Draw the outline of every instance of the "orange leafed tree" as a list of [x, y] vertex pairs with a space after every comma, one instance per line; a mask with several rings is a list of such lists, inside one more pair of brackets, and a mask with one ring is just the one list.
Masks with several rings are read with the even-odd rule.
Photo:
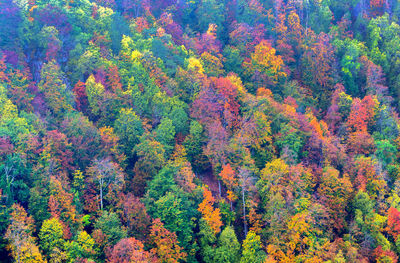
[[347, 121], [347, 126], [349, 131], [367, 131], [368, 125], [371, 125], [374, 119], [376, 106], [378, 105], [378, 101], [371, 96], [367, 95], [363, 100], [356, 99], [353, 100], [353, 103], [350, 114]]
[[153, 220], [153, 223], [151, 227], [150, 233], [150, 237], [155, 246], [151, 251], [153, 253], [157, 255], [162, 260], [161, 262], [173, 263], [177, 263], [181, 260], [185, 260], [187, 255], [179, 245], [177, 239], [176, 233], [171, 232], [164, 228], [164, 224], [158, 218]]
[[213, 205], [214, 205], [215, 200], [213, 196], [212, 195], [211, 191], [204, 187], [203, 190], [203, 196], [204, 198], [203, 202], [199, 204], [198, 210], [202, 213], [203, 217], [209, 225], [214, 232], [216, 234], [220, 232], [220, 229], [222, 225], [223, 225], [221, 220], [220, 209], [218, 208], [214, 209]]
[[54, 177], [51, 177], [50, 182], [50, 191], [51, 195], [49, 199], [49, 211], [53, 217], [59, 218], [63, 225], [63, 230], [64, 238], [72, 238], [70, 228], [76, 226], [78, 221], [76, 217], [76, 210], [75, 206], [73, 202], [73, 194], [67, 192], [64, 188], [62, 182]]
[[345, 207], [351, 195], [352, 191], [352, 185], [350, 181], [345, 174], [339, 178], [339, 171], [331, 167], [327, 167], [323, 173], [322, 180], [318, 190], [318, 194], [320, 195], [322, 201], [325, 205], [330, 216], [330, 222], [332, 226], [336, 229], [341, 230], [345, 227], [346, 223], [345, 218], [347, 213]]
[[228, 189], [227, 193], [228, 195], [227, 197], [231, 204], [232, 206], [232, 201], [233, 201], [237, 198], [234, 194], [233, 191], [236, 186], [238, 186], [237, 177], [234, 170], [232, 168], [230, 164], [229, 163], [226, 165], [224, 165], [222, 171], [221, 170], [220, 176], [223, 182], [227, 187]]

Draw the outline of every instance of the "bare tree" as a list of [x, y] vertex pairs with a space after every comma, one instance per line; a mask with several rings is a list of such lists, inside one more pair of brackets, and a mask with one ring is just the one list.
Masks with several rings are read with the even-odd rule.
[[113, 190], [117, 190], [121, 189], [124, 182], [124, 178], [122, 170], [117, 164], [113, 162], [108, 159], [98, 160], [96, 159], [93, 163], [88, 169], [87, 172], [90, 177], [90, 180], [96, 184], [98, 188], [99, 193], [100, 207], [103, 211], [103, 203], [104, 197], [108, 192], [106, 191]]
[[254, 185], [254, 181], [255, 179], [251, 171], [243, 167], [239, 169], [239, 178], [240, 184], [242, 191], [242, 201], [243, 215], [243, 219], [244, 235], [247, 236], [248, 228], [246, 218], [246, 201], [245, 197], [250, 188]]

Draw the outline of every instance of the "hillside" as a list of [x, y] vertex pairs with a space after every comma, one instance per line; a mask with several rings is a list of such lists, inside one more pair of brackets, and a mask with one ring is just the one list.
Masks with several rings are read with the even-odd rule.
[[400, 2], [395, 0], [26, 0], [0, 0], [0, 262], [37, 263], [137, 263], [188, 262], [192, 263], [351, 262], [398, 262], [400, 253]]

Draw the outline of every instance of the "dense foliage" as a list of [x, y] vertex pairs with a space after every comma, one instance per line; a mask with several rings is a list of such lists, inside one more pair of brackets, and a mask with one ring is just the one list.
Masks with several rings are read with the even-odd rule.
[[400, 255], [400, 38], [400, 1], [393, 0], [139, 0], [0, 0], [0, 262], [34, 263], [51, 262], [169, 262], [397, 262]]

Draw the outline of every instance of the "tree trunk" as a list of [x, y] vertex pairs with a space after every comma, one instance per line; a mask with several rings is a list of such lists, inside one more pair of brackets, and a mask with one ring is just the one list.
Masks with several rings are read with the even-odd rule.
[[243, 186], [242, 190], [242, 194], [243, 210], [243, 217], [244, 233], [246, 237], [247, 235], [247, 231], [248, 233], [247, 227], [246, 216], [245, 201], [245, 191]]
[[101, 210], [103, 210], [103, 182], [104, 181], [100, 180], [100, 200]]
[[218, 181], [219, 195], [220, 200], [222, 198], [221, 189], [221, 184], [219, 179]]

